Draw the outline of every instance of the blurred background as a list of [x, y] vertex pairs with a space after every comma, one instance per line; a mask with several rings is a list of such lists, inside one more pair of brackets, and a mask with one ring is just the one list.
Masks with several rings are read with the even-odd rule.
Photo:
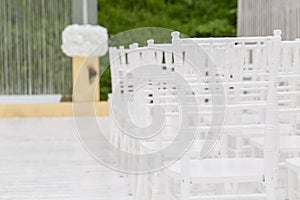
[[[23, 95], [46, 94], [62, 94], [62, 101], [70, 101], [72, 97], [72, 73], [71, 58], [64, 55], [61, 49], [61, 34], [65, 27], [71, 24], [82, 24], [82, 0], [0, 0], [0, 95]], [[237, 0], [142, 0], [88, 0], [88, 23], [94, 25], [99, 24], [107, 28], [111, 39], [110, 45], [116, 46], [121, 45], [122, 41], [117, 41], [113, 39], [115, 35], [128, 30], [143, 27], [160, 27], [173, 30], [177, 30], [191, 37], [224, 36], [236, 36]], [[111, 90], [108, 55], [100, 59], [102, 74], [100, 82], [101, 100], [106, 100], [108, 94]], [[141, 34], [140, 42], [151, 38], [151, 32], [149, 35]], [[170, 38], [168, 34], [168, 40], [164, 42], [169, 42]], [[140, 39], [134, 37], [135, 41]]]
[[[140, 42], [141, 46], [155, 34], [150, 31], [144, 32], [138, 28], [145, 27], [157, 27], [164, 28], [166, 35], [159, 38], [152, 38], [159, 42], [170, 42], [169, 32], [176, 30], [189, 37], [238, 36], [272, 35], [273, 29], [283, 29], [283, 38], [293, 40], [300, 35], [300, 0], [213, 0], [125, 0], [88, 0], [88, 23], [94, 25], [100, 24], [108, 29], [110, 39], [109, 44], [112, 46], [127, 45], [133, 42]], [[0, 0], [0, 95], [62, 94], [62, 101], [70, 101], [72, 97], [72, 68], [71, 58], [64, 55], [61, 49], [62, 40], [61, 35], [65, 27], [71, 24], [83, 24], [82, 14], [83, 0]], [[111, 90], [108, 55], [100, 59], [101, 65], [100, 96], [101, 100], [106, 100]]]

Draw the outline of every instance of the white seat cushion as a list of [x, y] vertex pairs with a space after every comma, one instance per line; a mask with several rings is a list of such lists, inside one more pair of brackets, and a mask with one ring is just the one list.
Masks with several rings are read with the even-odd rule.
[[287, 159], [286, 161], [288, 168], [298, 172], [300, 172], [300, 158], [289, 158], [291, 159]]
[[[200, 153], [202, 150], [205, 140], [195, 140], [191, 146], [189, 150], [189, 153], [190, 151], [192, 157], [200, 157]], [[144, 142], [142, 143], [143, 147], [143, 151], [146, 153], [152, 152], [158, 150], [155, 142]], [[220, 141], [217, 141], [213, 142], [212, 150], [210, 151], [208, 156], [218, 156], [220, 151]], [[162, 144], [162, 148], [163, 148], [171, 144], [173, 142], [171, 141], [164, 141]]]
[[[263, 159], [257, 158], [225, 158], [223, 159], [214, 159], [192, 160], [190, 162], [190, 176], [192, 182], [207, 183], [231, 183], [254, 182], [263, 181], [263, 170], [264, 172], [263, 163]], [[181, 161], [178, 161], [166, 169], [166, 173], [175, 178], [181, 179]]]
[[[300, 136], [280, 136], [279, 141], [279, 151], [282, 153], [299, 153], [300, 151]], [[257, 137], [250, 139], [250, 144], [255, 147], [262, 150], [264, 145], [264, 138], [262, 137]]]

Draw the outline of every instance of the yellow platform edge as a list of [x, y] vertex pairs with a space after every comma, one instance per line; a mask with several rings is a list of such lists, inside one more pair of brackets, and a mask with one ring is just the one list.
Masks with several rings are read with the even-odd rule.
[[50, 104], [0, 104], [0, 118], [6, 118], [27, 117], [70, 117], [75, 115], [78, 116], [109, 116], [109, 106], [108, 102], [104, 101], [99, 102], [87, 102], [83, 103], [65, 102]]

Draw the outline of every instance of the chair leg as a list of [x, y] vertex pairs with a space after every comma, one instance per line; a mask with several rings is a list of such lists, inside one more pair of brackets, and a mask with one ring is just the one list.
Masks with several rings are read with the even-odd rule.
[[236, 152], [235, 156], [236, 158], [240, 158], [242, 155], [241, 151], [242, 153], [243, 139], [242, 138], [238, 136], [237, 138], [236, 136]]
[[220, 154], [221, 152], [221, 157], [225, 157], [224, 158], [228, 157], [228, 152], [229, 154], [228, 149], [229, 145], [228, 143], [229, 137], [230, 136], [225, 133], [223, 133], [221, 137], [221, 150]]
[[256, 156], [256, 151], [255, 147], [251, 147], [251, 157], [256, 157], [257, 155]]
[[170, 200], [171, 198], [171, 190], [172, 192], [171, 185], [171, 178], [166, 175], [164, 181], [165, 179], [165, 194], [166, 194], [165, 198], [166, 200]]
[[233, 193], [236, 194], [237, 194], [239, 190], [239, 186], [241, 186], [237, 183], [234, 183], [233, 186]]
[[266, 178], [266, 190], [267, 200], [276, 200], [276, 193], [274, 180], [271, 180], [274, 178], [272, 177], [271, 176], [270, 180], [267, 180]]
[[158, 200], [160, 199], [159, 195], [160, 191], [160, 179], [161, 177], [159, 172], [155, 173], [153, 175], [152, 193], [152, 197], [151, 200]]
[[151, 188], [150, 181], [151, 183], [151, 178], [152, 174], [145, 174], [144, 179], [143, 179], [145, 183], [143, 189], [144, 187], [144, 191], [145, 197], [146, 199], [149, 200], [151, 199], [151, 195], [149, 189]]
[[138, 200], [143, 199], [143, 198], [147, 200], [149, 199], [146, 195], [145, 190], [144, 186], [145, 188], [147, 184], [146, 184], [145, 180], [146, 178], [144, 177], [148, 175], [137, 175], [137, 181], [135, 195], [134, 194], [135, 198], [133, 199]]
[[187, 153], [182, 157], [181, 162], [181, 172], [180, 189], [181, 200], [185, 200], [189, 199], [190, 191], [190, 157], [189, 152], [185, 152]]
[[181, 198], [179, 199], [184, 200], [188, 200], [189, 198], [189, 191], [190, 193], [189, 187], [189, 183], [185, 180], [181, 180], [180, 186], [181, 188]]
[[295, 176], [294, 178], [295, 174], [289, 169], [288, 170], [288, 188], [289, 200], [295, 200], [294, 192], [295, 184]]

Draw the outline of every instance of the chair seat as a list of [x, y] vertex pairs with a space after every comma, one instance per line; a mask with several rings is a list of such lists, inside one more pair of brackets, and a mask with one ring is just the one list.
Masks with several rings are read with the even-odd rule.
[[[300, 151], [300, 136], [280, 136], [279, 143], [279, 151], [282, 153], [299, 153]], [[262, 137], [256, 137], [251, 139], [250, 140], [250, 144], [255, 147], [261, 150], [263, 149], [264, 143], [264, 138]]]
[[286, 161], [288, 168], [292, 169], [292, 170], [300, 172], [300, 158], [289, 158], [291, 159], [287, 159]]
[[[245, 139], [250, 139], [254, 137], [264, 137], [264, 131], [260, 128], [256, 129], [258, 130], [253, 129], [249, 129], [248, 131], [243, 130], [243, 132], [242, 133], [238, 131], [234, 132], [229, 132], [226, 134], [230, 135], [228, 136], [241, 137]], [[280, 135], [283, 136], [288, 136], [289, 132], [290, 134], [291, 129], [289, 124], [280, 124]]]
[[[263, 180], [263, 170], [264, 172], [263, 163], [263, 159], [257, 158], [225, 158], [223, 159], [214, 159], [192, 160], [190, 162], [190, 175], [192, 183], [233, 183], [254, 182], [258, 182]], [[181, 161], [178, 161], [166, 169], [166, 173], [170, 176], [174, 178], [181, 179]]]
[[[191, 153], [190, 155], [193, 157], [199, 157], [202, 150], [203, 145], [205, 141], [206, 140], [195, 140], [189, 150]], [[143, 147], [143, 150], [148, 153], [153, 151], [157, 151], [156, 143], [154, 142], [144, 142], [142, 143]], [[220, 142], [218, 141], [212, 143], [213, 145], [213, 150], [208, 154], [211, 156], [215, 156], [219, 155], [220, 149]], [[171, 144], [173, 142], [171, 141], [164, 141], [162, 144], [162, 148], [163, 148]]]

